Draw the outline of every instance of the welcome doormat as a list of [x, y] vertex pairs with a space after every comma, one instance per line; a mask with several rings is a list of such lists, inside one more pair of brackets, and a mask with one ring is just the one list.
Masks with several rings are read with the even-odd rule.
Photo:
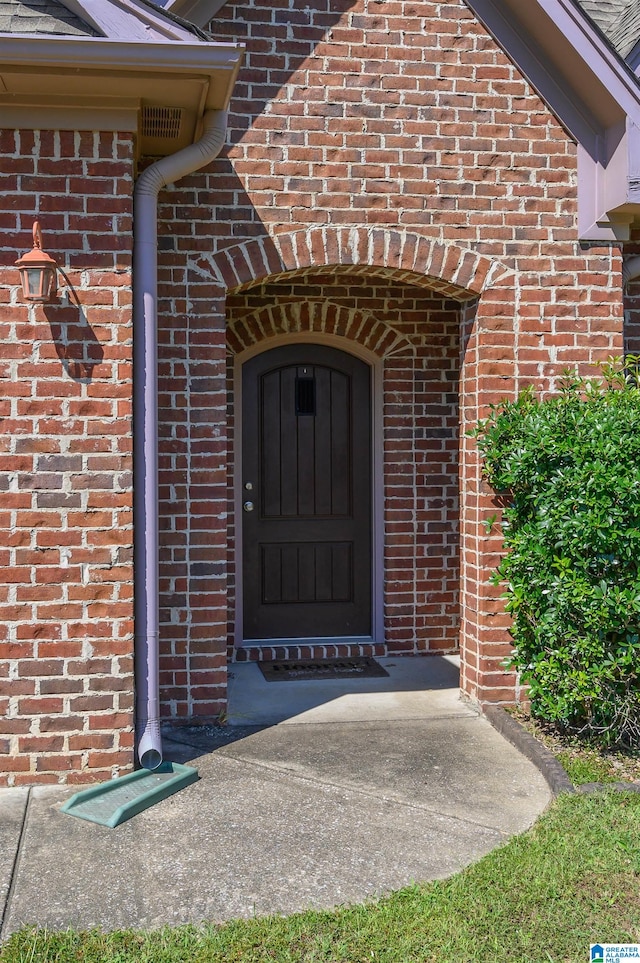
[[372, 657], [351, 657], [331, 659], [259, 661], [258, 664], [266, 681], [289, 681], [363, 678], [389, 676], [388, 672]]

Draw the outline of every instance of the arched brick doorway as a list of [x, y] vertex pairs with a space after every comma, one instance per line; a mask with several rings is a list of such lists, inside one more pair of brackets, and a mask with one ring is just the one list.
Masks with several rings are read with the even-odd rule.
[[[258, 350], [272, 338], [337, 339], [374, 355], [385, 376], [381, 391], [385, 425], [383, 454], [398, 470], [379, 472], [384, 481], [381, 514], [384, 526], [383, 599], [384, 646], [396, 653], [451, 651], [461, 641], [462, 686], [474, 699], [508, 698], [514, 684], [500, 665], [510, 645], [500, 600], [489, 596], [487, 579], [500, 548], [480, 523], [491, 512], [490, 497], [483, 489], [473, 442], [466, 433], [490, 402], [514, 390], [515, 311], [517, 279], [503, 264], [459, 247], [392, 230], [326, 227], [248, 240], [212, 255], [198, 253], [189, 263], [186, 306], [189, 313], [186, 346], [187, 367], [178, 359], [172, 362], [176, 375], [184, 371], [189, 388], [167, 409], [166, 490], [175, 520], [164, 537], [166, 562], [160, 563], [165, 610], [162, 674], [163, 698], [171, 715], [211, 717], [225, 709], [227, 653], [233, 651], [236, 604], [235, 529], [233, 471], [235, 450], [234, 359], [241, 351]], [[221, 362], [227, 352], [227, 407], [221, 394]], [[226, 508], [220, 497], [223, 477], [228, 479]]]

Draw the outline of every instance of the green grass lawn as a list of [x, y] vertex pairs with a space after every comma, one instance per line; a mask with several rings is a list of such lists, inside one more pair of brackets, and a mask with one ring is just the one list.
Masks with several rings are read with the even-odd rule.
[[0, 951], [0, 963], [177, 963], [252, 963], [263, 960], [286, 963], [418, 963], [477, 963], [481, 961], [523, 963], [586, 963], [591, 942], [640, 942], [640, 794], [608, 792], [590, 795], [561, 796], [533, 828], [447, 881], [409, 887], [380, 900], [332, 911], [238, 921], [220, 926], [168, 928], [161, 931], [100, 933], [26, 931], [13, 935]]

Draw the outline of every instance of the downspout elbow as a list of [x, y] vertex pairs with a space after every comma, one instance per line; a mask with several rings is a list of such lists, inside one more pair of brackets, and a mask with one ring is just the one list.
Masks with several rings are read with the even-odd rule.
[[227, 111], [210, 111], [204, 115], [202, 136], [197, 142], [151, 165], [139, 176], [134, 193], [134, 453], [134, 563], [137, 754], [142, 768], [156, 769], [162, 762], [162, 745], [160, 729], [159, 665], [158, 516], [158, 459], [157, 314], [157, 206], [159, 190], [209, 163], [217, 157], [225, 141], [227, 125]]
[[227, 123], [227, 111], [208, 111], [204, 116], [202, 126], [202, 134], [199, 140], [174, 154], [162, 158], [143, 171], [136, 183], [135, 192], [136, 203], [146, 195], [156, 201], [160, 189], [197, 170], [214, 160], [220, 152], [226, 139]]

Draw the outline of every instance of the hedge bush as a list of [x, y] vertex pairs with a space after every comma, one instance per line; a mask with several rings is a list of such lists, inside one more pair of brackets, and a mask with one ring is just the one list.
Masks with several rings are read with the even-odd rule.
[[558, 395], [541, 400], [528, 388], [514, 401], [497, 405], [475, 431], [483, 458], [485, 475], [495, 491], [507, 495], [502, 524], [506, 553], [494, 576], [495, 584], [506, 583], [506, 607], [513, 617], [512, 634], [515, 649], [510, 663], [529, 687], [532, 713], [572, 733], [594, 738], [600, 745], [640, 746], [640, 389], [637, 384], [638, 358], [603, 365], [601, 377], [584, 379], [565, 372]]

